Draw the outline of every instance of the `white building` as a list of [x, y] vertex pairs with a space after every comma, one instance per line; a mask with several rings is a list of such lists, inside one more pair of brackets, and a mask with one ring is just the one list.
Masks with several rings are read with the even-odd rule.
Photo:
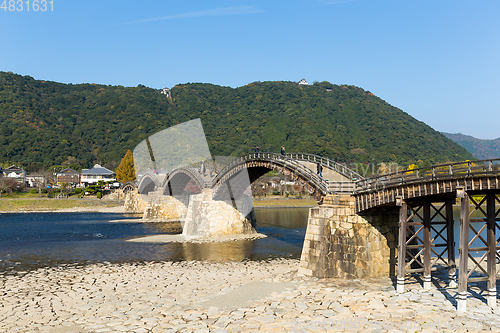
[[168, 88], [163, 88], [161, 91], [161, 93], [167, 95], [165, 96], [170, 97], [170, 89]]
[[298, 83], [298, 85], [309, 85], [305, 78], [302, 78]]
[[101, 180], [105, 182], [112, 181], [116, 181], [116, 174], [112, 171], [97, 164], [93, 168], [89, 169], [83, 169], [81, 173], [81, 179], [80, 181], [83, 186], [86, 186], [96, 184]]
[[43, 186], [48, 183], [49, 183], [49, 181], [46, 176], [39, 174], [31, 174], [26, 176], [26, 183], [27, 183], [29, 187], [34, 188], [39, 186]]
[[2, 170], [3, 176], [9, 178], [15, 179], [17, 182], [25, 184], [26, 173], [25, 170], [21, 168], [14, 165], [10, 167]]

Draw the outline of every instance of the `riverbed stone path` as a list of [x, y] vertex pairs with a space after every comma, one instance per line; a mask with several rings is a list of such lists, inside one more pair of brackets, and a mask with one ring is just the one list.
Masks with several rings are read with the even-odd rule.
[[[433, 275], [434, 289], [424, 290], [418, 276], [407, 278], [405, 293], [395, 293], [395, 282], [389, 278], [358, 280], [322, 279], [297, 276], [299, 260], [293, 259], [275, 259], [267, 261], [237, 261], [215, 262], [201, 261], [126, 263], [100, 263], [76, 266], [68, 265], [41, 268], [30, 271], [12, 271], [0, 273], [0, 332], [246, 332], [475, 332], [500, 330], [500, 307], [491, 309], [480, 295], [469, 298], [467, 314], [458, 314], [456, 308], [456, 288], [446, 288], [446, 276]], [[483, 288], [474, 285], [470, 287], [471, 294], [480, 292]]]

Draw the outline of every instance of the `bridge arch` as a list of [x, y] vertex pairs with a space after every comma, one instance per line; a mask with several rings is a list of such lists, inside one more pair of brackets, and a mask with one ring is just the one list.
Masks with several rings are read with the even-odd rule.
[[[319, 200], [328, 193], [328, 186], [327, 181], [320, 177], [312, 170], [292, 158], [283, 155], [271, 153], [261, 153], [248, 155], [235, 160], [222, 169], [213, 180], [212, 185], [214, 199], [219, 200], [227, 199], [228, 194], [234, 197], [240, 197], [250, 184], [271, 170], [277, 171], [284, 175], [288, 176], [295, 181], [299, 181], [310, 190], [314, 193], [315, 198]], [[248, 178], [241, 176], [241, 172], [248, 171]], [[226, 186], [230, 184], [229, 188]]]
[[124, 183], [122, 187], [122, 190], [125, 194], [136, 189], [137, 187], [137, 185], [135, 181], [129, 181], [125, 183]]
[[191, 192], [191, 194], [196, 194], [201, 192], [205, 185], [203, 180], [195, 169], [187, 166], [183, 167], [180, 167], [169, 173], [165, 180], [161, 186], [163, 195], [176, 196], [183, 196], [187, 192]]
[[156, 190], [161, 185], [156, 174], [151, 170], [147, 170], [140, 180], [138, 186], [137, 186], [139, 195], [140, 194], [148, 194], [148, 193]]

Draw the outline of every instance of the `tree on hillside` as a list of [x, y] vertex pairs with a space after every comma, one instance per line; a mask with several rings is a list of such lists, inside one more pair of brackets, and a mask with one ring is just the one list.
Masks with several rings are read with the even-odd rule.
[[117, 180], [123, 183], [135, 180], [135, 174], [133, 156], [132, 152], [128, 149], [125, 155], [122, 159], [120, 164], [117, 169], [116, 173], [117, 177]]

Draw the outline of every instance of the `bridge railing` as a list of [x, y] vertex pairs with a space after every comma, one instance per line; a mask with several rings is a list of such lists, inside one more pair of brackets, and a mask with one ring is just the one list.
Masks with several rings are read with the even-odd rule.
[[[296, 160], [288, 156], [270, 152], [260, 152], [258, 153], [253, 153], [245, 155], [233, 161], [227, 165], [220, 171], [220, 175], [223, 175], [231, 169], [237, 165], [245, 162], [249, 160], [256, 160], [260, 159], [268, 161], [274, 161], [292, 168], [296, 172], [301, 175], [303, 179], [306, 179], [322, 192], [324, 193], [328, 193], [328, 185], [326, 181], [309, 168], [300, 163]], [[218, 180], [218, 176], [213, 181], [212, 186], [213, 188]]]
[[386, 187], [415, 182], [429, 181], [441, 179], [486, 175], [500, 174], [500, 158], [498, 159], [491, 159], [474, 161], [456, 162], [452, 163], [435, 165], [433, 166], [401, 171], [361, 180], [356, 182], [356, 187], [355, 192], [361, 192], [371, 190], [379, 190]]
[[361, 180], [365, 178], [361, 176], [361, 175], [342, 164], [327, 158], [312, 154], [302, 153], [287, 153], [286, 156], [297, 160], [305, 161], [313, 163], [319, 163], [323, 166], [332, 170], [348, 178], [353, 181]]

